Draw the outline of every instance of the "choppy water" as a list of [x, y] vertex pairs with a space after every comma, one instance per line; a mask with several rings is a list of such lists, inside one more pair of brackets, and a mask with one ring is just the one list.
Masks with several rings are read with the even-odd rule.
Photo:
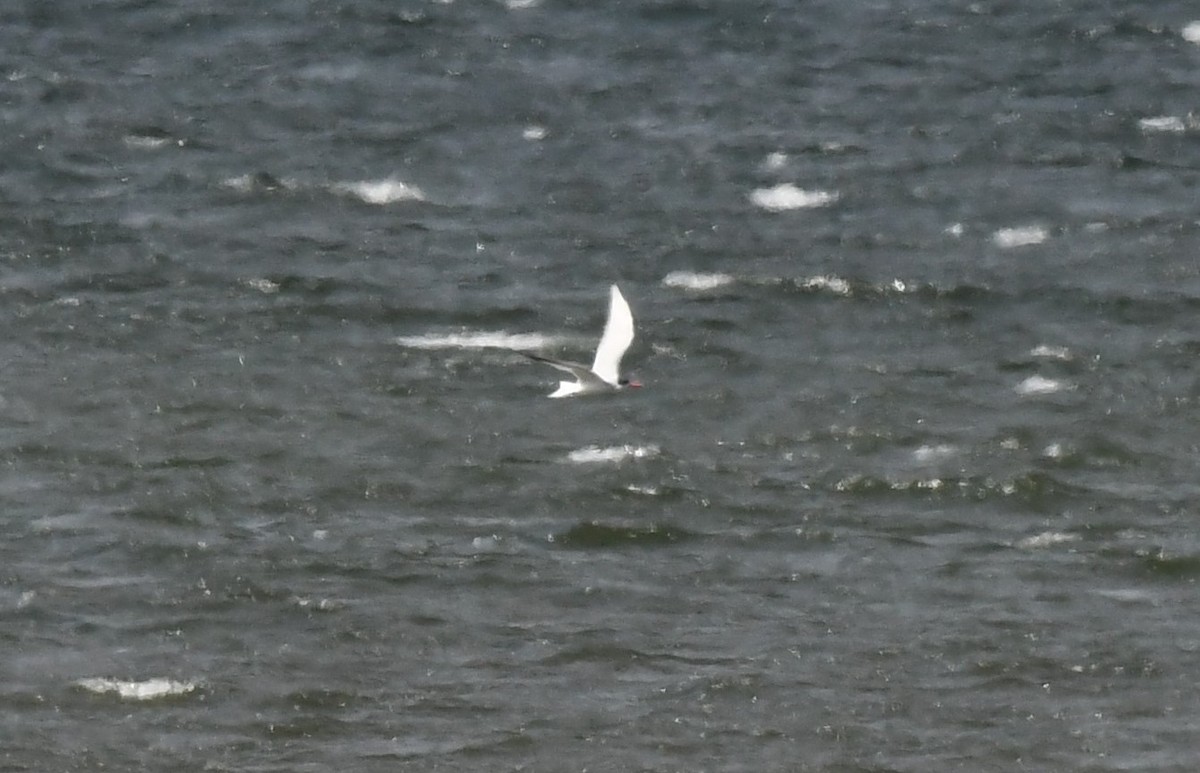
[[[2, 770], [643, 770], [666, 771], [1191, 770], [1200, 744], [1196, 359], [1200, 352], [1200, 121], [1200, 13], [1192, 4], [576, 2], [141, 3], [12, 3], [0, 10], [0, 355], [0, 502], [0, 766]], [[647, 388], [608, 399], [545, 400], [560, 375], [514, 350], [586, 359], [600, 331], [608, 283], [620, 283], [639, 324], [626, 364]]]

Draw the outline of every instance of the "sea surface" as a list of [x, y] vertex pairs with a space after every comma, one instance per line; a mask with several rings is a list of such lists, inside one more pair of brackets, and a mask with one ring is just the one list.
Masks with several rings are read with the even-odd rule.
[[[651, 0], [299, 0], [283, 2], [13, 1], [0, 10], [0, 771], [96, 771], [1194, 771], [1200, 755], [1200, 7], [1191, 2]], [[623, 364], [645, 387], [592, 398], [547, 400], [561, 374], [520, 353], [590, 360], [614, 282], [632, 305], [638, 335]]]

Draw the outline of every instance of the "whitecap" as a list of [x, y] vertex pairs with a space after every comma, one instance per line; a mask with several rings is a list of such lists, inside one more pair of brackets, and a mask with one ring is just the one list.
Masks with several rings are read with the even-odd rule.
[[1035, 226], [1028, 226], [998, 229], [993, 235], [992, 240], [997, 246], [1007, 249], [1043, 243], [1050, 235], [1045, 227], [1033, 225]]
[[428, 334], [412, 336], [401, 336], [393, 339], [396, 344], [409, 348], [422, 349], [462, 349], [495, 348], [518, 350], [538, 349], [558, 344], [558, 339], [536, 333], [508, 333], [500, 331], [465, 331], [459, 333], [437, 334]]
[[115, 693], [122, 699], [135, 700], [151, 700], [159, 698], [190, 694], [199, 686], [197, 682], [174, 680], [166, 678], [153, 678], [143, 681], [129, 681], [107, 678], [84, 678], [76, 681], [75, 685], [87, 691], [100, 694]]
[[826, 290], [834, 293], [838, 295], [848, 296], [851, 292], [851, 287], [849, 282], [839, 277], [827, 275], [819, 275], [805, 279], [800, 282], [800, 286], [805, 289], [816, 290]]
[[1041, 451], [1044, 458], [1057, 460], [1062, 459], [1066, 453], [1061, 443], [1056, 442], [1048, 445]]
[[1154, 117], [1143, 118], [1138, 120], [1138, 126], [1141, 131], [1148, 133], [1158, 132], [1171, 133], [1181, 133], [1185, 132], [1187, 127], [1185, 121], [1181, 118], [1177, 116], [1158, 116]]
[[1044, 344], [1039, 344], [1030, 351], [1030, 356], [1038, 358], [1061, 360], [1070, 360], [1072, 356], [1070, 351], [1067, 347]]
[[1022, 539], [1016, 543], [1017, 547], [1027, 549], [1033, 549], [1049, 547], [1060, 544], [1077, 541], [1079, 536], [1067, 533], [1052, 531], [1048, 531]]
[[1200, 20], [1193, 21], [1184, 26], [1181, 32], [1183, 39], [1194, 44], [1200, 45]]
[[295, 180], [277, 178], [269, 173], [260, 172], [241, 175], [224, 179], [220, 184], [224, 187], [232, 189], [240, 193], [250, 193], [258, 191], [293, 190], [299, 187]]
[[547, 131], [545, 127], [535, 125], [531, 125], [524, 128], [522, 132], [522, 137], [527, 140], [532, 141], [536, 141], [543, 140], [547, 135]]
[[732, 283], [736, 280], [732, 275], [721, 273], [698, 273], [686, 271], [672, 271], [665, 276], [662, 281], [665, 286], [693, 291], [709, 291]]
[[322, 612], [333, 611], [341, 608], [342, 604], [330, 598], [324, 598], [315, 600], [308, 597], [293, 597], [291, 600], [296, 606], [302, 609], [309, 609]]
[[260, 277], [258, 278], [251, 278], [244, 281], [247, 286], [264, 294], [270, 294], [277, 293], [280, 289], [280, 284], [269, 279]]
[[914, 459], [919, 462], [928, 462], [943, 458], [953, 456], [957, 450], [953, 445], [947, 444], [940, 444], [936, 445], [923, 445], [913, 450], [912, 454]]
[[774, 212], [826, 206], [838, 200], [838, 193], [822, 190], [804, 190], [790, 183], [785, 183], [768, 188], [761, 188], [753, 190], [749, 197], [753, 204], [763, 209]]
[[331, 187], [336, 192], [355, 197], [369, 204], [382, 205], [404, 201], [426, 201], [425, 194], [417, 187], [392, 178], [373, 181], [364, 181], [337, 183]]
[[1024, 395], [1030, 395], [1049, 394], [1061, 391], [1070, 387], [1066, 383], [1060, 380], [1046, 378], [1039, 375], [1032, 375], [1021, 382], [1014, 388], [1018, 393]]
[[477, 536], [472, 539], [471, 548], [476, 551], [482, 552], [493, 551], [500, 545], [501, 539], [498, 535], [493, 534], [486, 536]]
[[788, 158], [787, 154], [780, 152], [772, 152], [767, 155], [763, 163], [765, 168], [772, 171], [781, 169], [787, 164]]
[[[140, 150], [156, 150], [167, 146], [174, 141], [168, 136], [149, 135], [143, 134], [134, 134], [128, 135], [123, 138], [125, 145], [130, 148]], [[184, 144], [183, 139], [176, 142], [180, 147]]]
[[653, 445], [641, 446], [627, 445], [602, 448], [597, 446], [584, 447], [570, 452], [567, 457], [568, 462], [584, 464], [589, 463], [616, 463], [631, 458], [638, 459], [655, 457], [660, 453], [659, 448]]

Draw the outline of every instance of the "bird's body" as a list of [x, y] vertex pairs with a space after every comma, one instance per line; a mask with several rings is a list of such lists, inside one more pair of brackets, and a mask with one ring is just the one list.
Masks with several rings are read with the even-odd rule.
[[534, 360], [544, 363], [575, 376], [575, 381], [560, 381], [558, 389], [548, 396], [554, 398], [614, 391], [629, 387], [641, 387], [640, 383], [620, 377], [620, 360], [634, 339], [634, 326], [631, 310], [615, 283], [610, 289], [610, 303], [607, 321], [591, 367], [580, 363], [546, 357], [526, 352], [524, 354]]

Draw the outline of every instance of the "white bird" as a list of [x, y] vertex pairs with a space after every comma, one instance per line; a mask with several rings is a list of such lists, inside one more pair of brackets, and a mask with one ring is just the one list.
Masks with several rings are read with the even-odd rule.
[[560, 381], [557, 390], [548, 396], [553, 398], [613, 391], [627, 387], [636, 388], [641, 387], [641, 383], [620, 376], [620, 361], [634, 339], [634, 325], [631, 309], [615, 283], [610, 290], [610, 303], [607, 321], [591, 367], [579, 363], [549, 358], [526, 352], [521, 352], [531, 359], [545, 363], [574, 376], [576, 381]]

